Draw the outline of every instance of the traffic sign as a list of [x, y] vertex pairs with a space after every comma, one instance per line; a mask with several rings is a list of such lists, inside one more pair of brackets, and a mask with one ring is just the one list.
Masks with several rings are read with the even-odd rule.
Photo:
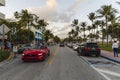
[[3, 34], [3, 27], [4, 29], [4, 34], [10, 31], [10, 29], [4, 24], [3, 23], [0, 27], [0, 34]]

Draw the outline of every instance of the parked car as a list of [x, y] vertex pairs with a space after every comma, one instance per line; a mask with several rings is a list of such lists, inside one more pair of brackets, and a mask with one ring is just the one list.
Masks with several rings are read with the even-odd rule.
[[96, 57], [99, 57], [101, 53], [101, 50], [97, 43], [93, 42], [85, 42], [87, 43], [83, 43], [79, 46], [78, 51], [78, 55], [96, 55]]
[[77, 43], [73, 45], [73, 50], [77, 51], [80, 44], [81, 43]]
[[40, 61], [38, 60], [42, 61], [40, 60], [44, 61], [46, 58], [46, 57], [50, 55], [50, 50], [48, 46], [42, 45], [43, 46], [38, 46], [32, 49], [25, 50], [22, 55], [22, 60], [25, 61]]
[[23, 52], [24, 51], [28, 49], [28, 48], [32, 48], [34, 46], [30, 44], [25, 44], [18, 49], [18, 54], [22, 54]]

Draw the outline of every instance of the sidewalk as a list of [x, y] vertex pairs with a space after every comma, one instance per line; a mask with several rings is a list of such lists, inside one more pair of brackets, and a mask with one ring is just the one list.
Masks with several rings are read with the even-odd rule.
[[112, 52], [101, 50], [101, 57], [102, 57], [106, 58], [115, 62], [120, 63], [120, 53], [118, 57], [114, 57], [114, 56], [113, 52]]

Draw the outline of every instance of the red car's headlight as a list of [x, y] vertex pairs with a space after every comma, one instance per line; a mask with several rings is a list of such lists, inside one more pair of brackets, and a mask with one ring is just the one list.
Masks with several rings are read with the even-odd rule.
[[37, 54], [40, 56], [44, 55], [40, 53], [41, 54]]
[[23, 57], [25, 54], [22, 54]]

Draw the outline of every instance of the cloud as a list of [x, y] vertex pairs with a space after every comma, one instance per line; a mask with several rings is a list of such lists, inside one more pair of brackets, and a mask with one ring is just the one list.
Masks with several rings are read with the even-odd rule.
[[48, 26], [47, 28], [51, 30], [53, 34], [58, 35], [58, 36], [63, 38], [67, 36], [67, 34], [71, 29], [69, 24], [72, 24], [70, 23], [72, 18], [75, 14], [75, 11], [79, 9], [76, 8], [78, 8], [80, 4], [83, 0], [76, 0], [70, 7], [65, 10], [59, 10], [58, 12], [58, 4], [56, 0], [46, 0], [46, 4], [45, 6], [35, 7], [31, 7], [27, 8], [29, 12], [33, 13], [39, 16], [40, 19], [44, 19], [49, 22], [54, 22], [58, 23], [58, 22], [62, 24], [56, 24], [52, 25], [54, 24]]
[[75, 0], [75, 2], [67, 9], [69, 12], [73, 12], [77, 10], [78, 10], [78, 8], [83, 1], [86, 1], [84, 0]]
[[47, 7], [51, 8], [55, 8], [57, 5], [57, 4], [56, 0], [46, 0], [46, 3]]
[[59, 22], [69, 22], [70, 21], [72, 16], [73, 16], [73, 13], [67, 11], [61, 10], [59, 12], [57, 8], [59, 7], [57, 7], [58, 5], [57, 1], [55, 0], [46, 0], [46, 5], [45, 6], [35, 7], [31, 7], [27, 8], [29, 12], [33, 13], [39, 16], [40, 19], [44, 19], [48, 21]]
[[69, 24], [71, 23], [64, 23], [63, 27], [59, 28], [60, 29], [55, 30], [54, 34], [62, 38], [68, 37], [67, 36], [68, 32], [71, 30], [71, 26]]

